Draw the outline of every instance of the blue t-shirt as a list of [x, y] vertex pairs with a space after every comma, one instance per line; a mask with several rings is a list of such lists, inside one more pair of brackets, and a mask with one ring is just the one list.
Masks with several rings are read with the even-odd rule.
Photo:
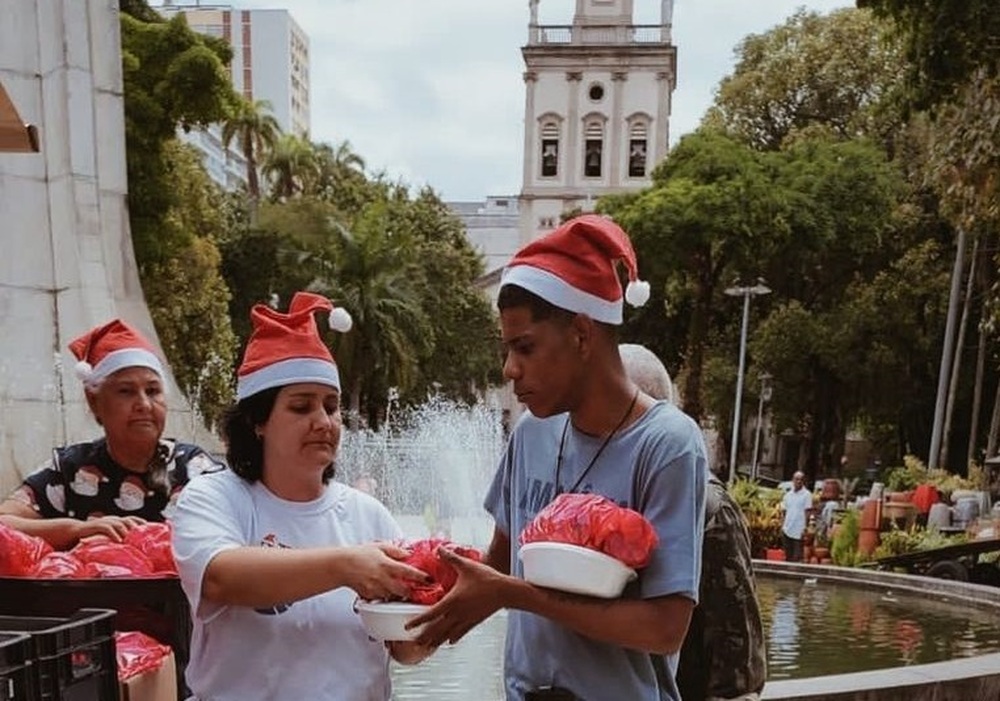
[[[700, 573], [708, 462], [704, 440], [697, 424], [673, 405], [660, 400], [636, 421], [614, 436], [575, 491], [599, 494], [639, 512], [652, 523], [660, 539], [648, 566], [639, 571], [639, 578], [627, 586], [623, 597], [644, 599], [680, 594], [697, 603]], [[624, 699], [631, 701], [680, 700], [674, 678], [678, 654], [665, 657], [670, 676], [661, 689], [650, 654], [587, 638], [545, 618], [523, 611], [509, 610], [505, 657], [505, 684], [508, 701], [520, 701], [527, 691], [551, 685], [566, 688], [585, 701]], [[518, 421], [484, 505], [511, 540], [511, 573], [522, 577], [517, 541], [522, 530], [556, 495], [556, 464], [560, 440], [569, 417], [565, 414], [539, 420], [528, 412]], [[564, 491], [575, 483], [604, 441], [578, 431], [570, 425], [566, 433], [559, 487]]]

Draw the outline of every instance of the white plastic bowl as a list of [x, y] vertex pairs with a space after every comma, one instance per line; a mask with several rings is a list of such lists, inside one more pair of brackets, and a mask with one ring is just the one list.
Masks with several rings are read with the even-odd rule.
[[354, 608], [360, 617], [363, 625], [370, 636], [376, 640], [391, 641], [405, 641], [415, 639], [422, 630], [423, 626], [407, 631], [404, 626], [407, 622], [430, 608], [426, 605], [403, 602], [364, 601], [360, 600], [355, 603]]
[[533, 542], [521, 546], [519, 552], [525, 580], [535, 585], [568, 592], [603, 598], [616, 598], [620, 596], [626, 584], [637, 577], [637, 573], [614, 558], [600, 552], [579, 546], [554, 542]]

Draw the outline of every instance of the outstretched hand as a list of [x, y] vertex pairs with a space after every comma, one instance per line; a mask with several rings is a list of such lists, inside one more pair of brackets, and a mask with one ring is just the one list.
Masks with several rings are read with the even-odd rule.
[[407, 630], [428, 624], [417, 639], [418, 644], [434, 648], [445, 642], [456, 643], [474, 627], [504, 606], [503, 598], [509, 578], [486, 565], [460, 555], [445, 547], [440, 547], [437, 554], [457, 571], [457, 580], [451, 591], [426, 612], [412, 619], [407, 624]]
[[402, 598], [408, 594], [411, 582], [428, 582], [428, 575], [420, 570], [400, 561], [408, 556], [408, 550], [391, 543], [379, 542], [350, 548], [349, 572], [347, 585], [357, 593], [361, 598], [370, 600], [379, 599]]

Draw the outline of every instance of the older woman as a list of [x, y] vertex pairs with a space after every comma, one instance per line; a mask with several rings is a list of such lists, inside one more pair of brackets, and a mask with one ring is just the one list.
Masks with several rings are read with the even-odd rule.
[[83, 537], [100, 533], [120, 541], [130, 528], [145, 521], [160, 521], [178, 491], [193, 475], [224, 468], [199, 447], [162, 438], [167, 413], [163, 366], [152, 345], [140, 333], [117, 318], [75, 339], [69, 347], [78, 361], [75, 369], [83, 382], [87, 405], [105, 434], [99, 439], [54, 449], [53, 454], [0, 505], [0, 521], [29, 534], [41, 536], [57, 549], [69, 548]]
[[331, 479], [342, 428], [339, 375], [331, 353], [319, 336], [313, 315], [318, 310], [332, 311], [330, 324], [343, 331], [350, 328], [350, 317], [321, 296], [301, 292], [293, 298], [288, 315], [259, 304], [252, 310], [253, 332], [238, 373], [237, 402], [224, 424], [230, 471], [207, 476], [190, 485], [180, 497], [173, 520], [175, 556], [194, 619], [191, 659], [187, 668], [187, 683], [196, 698], [217, 701], [289, 699], [384, 701], [390, 698], [389, 656], [406, 663], [417, 662], [431, 651], [412, 642], [383, 644], [369, 639], [352, 607], [357, 597], [382, 598], [407, 594], [409, 581], [425, 581], [424, 573], [398, 561], [408, 553], [389, 542], [402, 536], [399, 526], [378, 499]]

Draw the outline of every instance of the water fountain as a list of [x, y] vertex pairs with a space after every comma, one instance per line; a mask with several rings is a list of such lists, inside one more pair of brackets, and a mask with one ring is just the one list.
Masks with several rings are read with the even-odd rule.
[[480, 404], [466, 406], [441, 397], [432, 397], [425, 404], [408, 411], [396, 411], [392, 423], [387, 422], [379, 431], [364, 430], [345, 432], [337, 462], [337, 478], [351, 485], [365, 479], [396, 516], [409, 537], [444, 535], [458, 542], [482, 548], [488, 544], [493, 526], [481, 504], [505, 444], [500, 411]]

